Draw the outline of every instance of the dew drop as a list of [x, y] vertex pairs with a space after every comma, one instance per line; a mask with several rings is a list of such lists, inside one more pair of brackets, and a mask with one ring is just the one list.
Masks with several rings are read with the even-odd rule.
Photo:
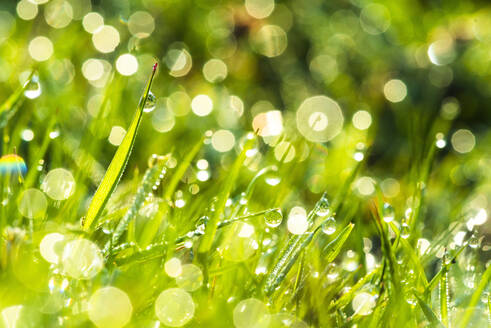
[[473, 234], [468, 241], [469, 248], [470, 247], [474, 249], [478, 248], [480, 246], [480, 242], [479, 238], [475, 235]]
[[336, 230], [336, 221], [334, 217], [332, 216], [330, 217], [322, 223], [321, 229], [325, 234], [329, 235], [333, 234]]
[[409, 237], [410, 233], [410, 229], [409, 225], [405, 222], [403, 222], [401, 226], [400, 234], [401, 238], [406, 239]]
[[330, 214], [330, 205], [328, 199], [324, 197], [322, 197], [319, 201], [317, 205], [317, 207], [316, 214], [319, 216], [324, 217]]
[[280, 178], [276, 176], [269, 176], [265, 178], [265, 182], [269, 185], [274, 186], [278, 185], [281, 181], [281, 178]]
[[384, 203], [382, 211], [383, 216], [383, 220], [387, 223], [393, 221], [395, 214], [394, 208], [388, 203]]
[[148, 113], [153, 111], [155, 109], [156, 105], [156, 99], [155, 95], [151, 92], [149, 92], [147, 99], [144, 106], [144, 112]]
[[26, 97], [30, 99], [34, 99], [40, 96], [42, 92], [40, 83], [39, 82], [39, 77], [35, 74], [28, 83], [25, 89], [24, 93], [25, 97]]
[[280, 209], [276, 209], [265, 213], [264, 217], [266, 225], [273, 228], [277, 227], [281, 224], [283, 219], [283, 215]]
[[195, 305], [192, 298], [189, 293], [182, 289], [178, 288], [171, 288], [166, 290], [165, 290], [160, 294], [155, 302], [155, 313], [159, 320], [165, 325], [171, 327], [180, 327], [186, 324], [193, 318], [195, 310]]

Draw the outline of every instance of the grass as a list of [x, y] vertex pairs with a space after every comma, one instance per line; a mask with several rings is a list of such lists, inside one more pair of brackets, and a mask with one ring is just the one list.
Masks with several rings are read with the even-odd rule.
[[[9, 83], [0, 84], [0, 127], [1, 131], [0, 186], [0, 327], [148, 327], [171, 326], [206, 327], [486, 327], [491, 324], [490, 277], [487, 214], [490, 187], [488, 127], [475, 133], [478, 141], [471, 152], [457, 152], [452, 140], [460, 123], [432, 113], [418, 115], [404, 102], [390, 109], [398, 128], [387, 137], [386, 112], [374, 112], [371, 129], [356, 129], [343, 97], [338, 97], [346, 117], [340, 134], [330, 141], [316, 142], [297, 131], [295, 113], [288, 104], [281, 114], [281, 134], [264, 136], [261, 129], [250, 130], [257, 113], [250, 109], [232, 125], [219, 116], [223, 108], [229, 109], [230, 93], [224, 85], [203, 82], [197, 74], [187, 80], [163, 74], [165, 68], [146, 56], [135, 76], [126, 77], [112, 70], [105, 83], [90, 86], [81, 76], [60, 87], [53, 67], [41, 64], [24, 72], [12, 72]], [[213, 95], [213, 115], [179, 114], [191, 105], [184, 100], [174, 101], [171, 95], [181, 92]], [[231, 141], [216, 140], [218, 131], [226, 130], [234, 135], [231, 148], [222, 151], [217, 143]], [[79, 62], [70, 37], [65, 37], [67, 48], [60, 54]], [[256, 89], [255, 83], [238, 82], [229, 89], [245, 93]], [[106, 141], [115, 125], [126, 129], [119, 142]], [[174, 118], [174, 127], [164, 132], [157, 130], [155, 121]], [[42, 94], [26, 98], [26, 90], [41, 85]], [[26, 50], [26, 36], [16, 35], [19, 49]], [[294, 92], [298, 106], [306, 91], [300, 87]], [[16, 47], [0, 45], [0, 55]], [[157, 94], [156, 110], [146, 111]]]

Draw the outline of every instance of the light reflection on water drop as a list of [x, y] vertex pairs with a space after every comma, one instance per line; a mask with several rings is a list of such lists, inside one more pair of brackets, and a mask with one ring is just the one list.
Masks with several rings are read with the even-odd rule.
[[152, 92], [149, 92], [149, 93], [144, 106], [144, 112], [148, 113], [153, 111], [155, 109], [157, 100], [155, 96]]
[[387, 223], [393, 221], [395, 214], [394, 208], [388, 203], [384, 203], [382, 211], [383, 216], [383, 220]]
[[283, 215], [280, 209], [276, 209], [265, 213], [264, 217], [266, 225], [273, 228], [276, 227], [277, 227], [281, 224], [283, 219]]
[[329, 235], [333, 234], [336, 230], [336, 221], [334, 217], [332, 216], [331, 216], [324, 222], [322, 224], [321, 228], [324, 233], [328, 235]]
[[39, 77], [37, 75], [33, 75], [31, 79], [26, 86], [24, 93], [25, 97], [29, 98], [30, 99], [34, 99], [40, 96], [42, 92], [41, 85], [39, 81]]
[[316, 213], [319, 216], [324, 217], [328, 215], [329, 215], [330, 211], [329, 202], [327, 198], [323, 197], [318, 201]]

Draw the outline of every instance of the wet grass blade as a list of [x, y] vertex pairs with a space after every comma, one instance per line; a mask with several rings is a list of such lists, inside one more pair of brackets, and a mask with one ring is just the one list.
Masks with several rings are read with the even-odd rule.
[[459, 326], [463, 328], [468, 327], [468, 326], [473, 314], [476, 309], [475, 308], [479, 301], [481, 295], [486, 288], [490, 280], [491, 276], [491, 265], [487, 267], [487, 268], [480, 280], [479, 284], [477, 288], [473, 294], [465, 312], [464, 313], [463, 318]]
[[443, 324], [447, 327], [448, 327], [448, 292], [448, 268], [446, 265], [446, 258], [444, 255], [443, 260], [442, 267], [444, 270], [440, 280], [440, 304], [441, 320]]
[[425, 316], [430, 323], [431, 327], [445, 328], [445, 327], [435, 314], [428, 304], [420, 297], [415, 293], [414, 292], [414, 296], [415, 296], [418, 303]]
[[448, 261], [446, 265], [442, 267], [439, 271], [432, 279], [428, 284], [428, 285], [425, 291], [425, 295], [429, 295], [434, 288], [436, 287], [442, 276], [445, 271], [448, 270], [448, 266], [453, 263], [454, 263], [459, 254], [463, 253], [462, 252], [466, 247], [466, 245], [465, 245], [458, 249], [454, 256]]
[[10, 96], [0, 107], [0, 129], [6, 126], [10, 118], [15, 114], [17, 110], [21, 100], [23, 99], [22, 96], [27, 87], [33, 78], [34, 70], [29, 76], [24, 84], [16, 89], [14, 93], [10, 95]]
[[214, 240], [218, 225], [222, 214], [225, 208], [226, 201], [228, 199], [239, 173], [241, 167], [246, 157], [246, 152], [251, 148], [255, 141], [255, 138], [250, 138], [245, 144], [240, 154], [234, 163], [228, 175], [223, 188], [219, 194], [215, 212], [206, 226], [205, 233], [200, 243], [198, 251], [202, 254], [207, 253], [210, 249]]
[[96, 192], [89, 206], [83, 225], [83, 229], [87, 231], [91, 229], [92, 225], [97, 221], [112, 193], [116, 187], [123, 173], [131, 153], [135, 140], [138, 128], [142, 118], [144, 107], [148, 97], [153, 79], [156, 71], [157, 64], [155, 64], [152, 72], [145, 89], [143, 96], [140, 101], [130, 126], [126, 134], [116, 152], [105, 174], [103, 179]]
[[323, 251], [325, 259], [326, 259], [327, 263], [329, 263], [333, 261], [341, 251], [342, 247], [348, 238], [352, 231], [354, 227], [354, 223], [349, 223], [337, 236], [337, 237], [326, 246]]
[[127, 228], [131, 220], [135, 218], [139, 210], [143, 207], [145, 200], [152, 191], [152, 188], [162, 180], [165, 173], [165, 167], [168, 157], [164, 157], [156, 158], [154, 165], [148, 168], [144, 175], [144, 176], [136, 194], [133, 202], [123, 217], [119, 222], [110, 240], [106, 245], [104, 250], [106, 254], [110, 249], [110, 247], [116, 246], [119, 240]]

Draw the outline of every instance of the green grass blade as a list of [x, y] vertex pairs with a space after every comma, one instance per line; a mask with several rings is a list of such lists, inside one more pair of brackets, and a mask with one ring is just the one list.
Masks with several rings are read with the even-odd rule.
[[463, 318], [459, 326], [463, 328], [468, 327], [468, 325], [474, 312], [475, 308], [479, 301], [481, 295], [487, 286], [490, 280], [491, 276], [491, 265], [487, 267], [487, 268], [480, 280], [479, 284], [477, 288], [473, 294], [465, 312], [464, 313]]
[[137, 110], [130, 126], [122, 142], [118, 148], [105, 174], [103, 179], [96, 192], [89, 206], [83, 225], [83, 229], [87, 231], [90, 230], [93, 224], [101, 214], [106, 204], [119, 181], [126, 166], [134, 144], [138, 128], [142, 118], [144, 107], [148, 97], [153, 79], [156, 71], [156, 65], [155, 65], [146, 86], [143, 96], [138, 105]]
[[205, 233], [200, 243], [198, 251], [203, 254], [209, 251], [211, 247], [214, 240], [220, 218], [225, 208], [226, 201], [228, 199], [233, 186], [239, 174], [239, 171], [246, 157], [246, 152], [251, 148], [255, 141], [255, 138], [250, 138], [245, 144], [240, 154], [234, 163], [227, 177], [225, 184], [218, 197], [214, 214], [206, 226]]
[[448, 291], [448, 267], [446, 267], [445, 262], [445, 255], [443, 258], [443, 262], [442, 267], [445, 268], [440, 280], [440, 304], [441, 320], [446, 327], [448, 327], [448, 296], [449, 298]]
[[203, 143], [203, 138], [201, 138], [194, 146], [191, 150], [185, 157], [181, 163], [173, 174], [167, 186], [164, 196], [165, 200], [170, 200], [180, 180], [183, 176], [188, 168], [192, 160], [196, 155], [202, 147]]
[[354, 227], [354, 223], [349, 223], [337, 236], [337, 237], [326, 246], [323, 251], [325, 259], [326, 259], [327, 263], [329, 263], [333, 261], [341, 251], [342, 247], [348, 238], [352, 231]]
[[462, 252], [466, 247], [468, 245], [465, 245], [460, 247], [450, 261], [446, 264], [447, 268], [446, 269], [443, 265], [442, 267], [439, 271], [432, 279], [428, 284], [428, 286], [425, 291], [425, 295], [429, 295], [434, 288], [436, 287], [442, 276], [445, 271], [451, 263], [454, 263], [458, 255], [462, 253]]
[[333, 307], [337, 309], [342, 308], [349, 304], [352, 300], [355, 295], [356, 292], [362, 287], [375, 277], [375, 276], [380, 274], [382, 270], [382, 266], [380, 266], [368, 273], [363, 277], [354, 285], [350, 288], [350, 290], [342, 295], [335, 303], [334, 301]]
[[147, 169], [141, 183], [135, 196], [134, 201], [118, 224], [112, 236], [111, 241], [106, 244], [105, 251], [107, 253], [111, 247], [116, 246], [119, 240], [128, 226], [131, 220], [135, 218], [139, 210], [143, 207], [145, 200], [152, 191], [152, 188], [161, 181], [165, 172], [165, 167], [168, 157], [164, 157], [160, 158], [157, 158], [155, 164]]
[[32, 71], [24, 84], [16, 89], [14, 93], [12, 93], [8, 99], [0, 106], [0, 129], [6, 126], [9, 120], [16, 112], [18, 108], [19, 102], [23, 99], [22, 96], [27, 87], [31, 81], [34, 75], [34, 71]]
[[414, 292], [414, 296], [415, 296], [418, 303], [425, 316], [430, 323], [432, 327], [445, 328], [445, 327], [435, 314], [429, 305], [420, 297], [415, 293]]

